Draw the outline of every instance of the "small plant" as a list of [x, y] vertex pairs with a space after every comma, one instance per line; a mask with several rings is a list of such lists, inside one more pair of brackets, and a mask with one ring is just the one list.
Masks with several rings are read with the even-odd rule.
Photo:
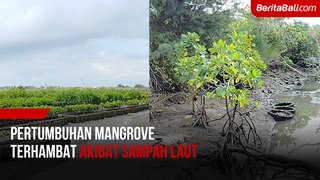
[[[186, 83], [186, 91], [192, 94], [200, 96], [200, 105], [195, 113], [196, 119], [194, 125], [199, 125], [205, 127], [209, 124], [206, 112], [206, 98], [219, 98], [223, 99], [225, 103], [226, 113], [221, 119], [227, 117], [221, 133], [224, 138], [219, 156], [222, 163], [230, 163], [232, 158], [227, 149], [230, 145], [244, 147], [251, 142], [258, 143], [260, 139], [257, 133], [253, 122], [246, 110], [249, 106], [250, 101], [248, 97], [250, 89], [256, 86], [262, 86], [261, 76], [266, 67], [259, 54], [254, 48], [252, 41], [254, 37], [243, 31], [238, 31], [239, 22], [232, 25], [234, 30], [230, 37], [230, 43], [222, 40], [214, 42], [212, 47], [208, 48], [198, 43], [200, 38], [196, 33], [190, 33], [182, 35], [180, 43], [177, 45], [178, 61], [175, 70], [180, 76], [181, 81]], [[245, 125], [250, 129], [244, 130]], [[246, 21], [241, 23], [247, 23]]]
[[[267, 67], [261, 59], [259, 54], [253, 47], [252, 40], [254, 37], [245, 32], [239, 33], [235, 30], [230, 37], [231, 41], [230, 43], [220, 40], [214, 43], [212, 47], [207, 49], [204, 45], [199, 44], [200, 38], [196, 33], [190, 33], [182, 35], [180, 43], [176, 45], [178, 60], [175, 70], [180, 77], [181, 82], [186, 84], [186, 92], [190, 93], [192, 97], [191, 98], [194, 105], [196, 100], [195, 96], [200, 96], [200, 106], [198, 106], [197, 112], [193, 109], [194, 114], [198, 116], [195, 125], [205, 126], [207, 123], [207, 119], [205, 109], [205, 98], [219, 97], [226, 100], [227, 109], [233, 106], [243, 108], [249, 104], [249, 100], [247, 98], [248, 92], [247, 88], [252, 88], [256, 85], [262, 86], [261, 76], [262, 72]], [[238, 24], [234, 24], [234, 30], [237, 29]]]
[[[180, 83], [184, 85], [183, 89], [187, 92], [191, 94], [192, 106], [192, 114], [196, 115], [199, 113], [198, 119], [194, 125], [198, 124], [205, 127], [206, 121], [206, 114], [203, 110], [205, 103], [205, 93], [206, 92], [202, 91], [206, 80], [208, 80], [205, 77], [208, 66], [209, 58], [205, 46], [199, 44], [200, 38], [198, 34], [194, 33], [189, 33], [181, 35], [181, 41], [176, 45], [176, 49], [178, 58], [178, 62], [175, 70], [178, 75], [180, 79]], [[200, 98], [200, 106], [197, 106], [196, 102], [197, 100], [197, 96], [201, 97]], [[195, 107], [198, 107], [196, 112]]]
[[283, 59], [282, 63], [284, 68], [288, 68], [290, 66], [294, 64], [293, 62], [289, 57], [285, 56]]

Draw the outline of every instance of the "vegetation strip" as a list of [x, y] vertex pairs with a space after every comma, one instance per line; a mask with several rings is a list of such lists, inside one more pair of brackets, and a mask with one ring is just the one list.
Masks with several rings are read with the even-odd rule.
[[[50, 108], [50, 111], [46, 119], [51, 119], [61, 117], [62, 114], [80, 114], [113, 108], [117, 108], [125, 106], [131, 106], [148, 103], [150, 94], [147, 90], [143, 89], [101, 88], [57, 88], [35, 89], [27, 89], [23, 87], [3, 90], [0, 91], [0, 108]], [[4, 126], [1, 123], [0, 126]]]
[[[66, 115], [60, 118], [47, 120], [45, 121], [35, 121], [28, 123], [20, 124], [17, 126], [61, 126], [66, 125], [71, 122], [72, 123], [78, 123], [87, 121], [98, 120], [100, 119], [113, 117], [130, 113], [134, 113], [145, 110], [149, 109], [149, 105], [148, 104], [145, 104], [141, 105], [116, 109], [103, 111], [78, 115]], [[0, 127], [0, 137], [3, 136], [8, 135], [11, 126]], [[0, 142], [4, 140], [0, 139]]]

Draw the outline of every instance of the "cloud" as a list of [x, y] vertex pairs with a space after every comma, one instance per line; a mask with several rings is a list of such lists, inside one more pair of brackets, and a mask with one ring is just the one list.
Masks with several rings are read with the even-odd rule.
[[148, 1], [134, 0], [52, 0], [1, 0], [0, 6], [0, 86], [11, 85], [44, 85], [81, 86], [85, 80], [90, 86], [113, 86], [120, 83], [132, 85], [137, 83], [148, 84], [148, 78]]

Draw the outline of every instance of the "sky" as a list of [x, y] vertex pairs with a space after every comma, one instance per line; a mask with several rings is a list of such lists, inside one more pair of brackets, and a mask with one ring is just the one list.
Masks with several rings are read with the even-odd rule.
[[149, 28], [148, 1], [143, 0], [29, 0], [0, 0], [0, 86], [16, 86], [21, 85], [26, 86], [30, 85], [34, 86], [89, 87], [95, 87], [106, 86], [113, 87], [121, 83], [132, 86], [136, 84], [148, 85], [149, 78], [148, 73]]

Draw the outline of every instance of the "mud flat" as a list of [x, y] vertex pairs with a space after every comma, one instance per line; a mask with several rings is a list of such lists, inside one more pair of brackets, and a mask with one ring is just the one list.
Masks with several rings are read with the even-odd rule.
[[[161, 111], [154, 120], [155, 127], [156, 132], [162, 140], [161, 144], [162, 143], [195, 143], [199, 144], [199, 151], [198, 153], [200, 156], [205, 155], [209, 155], [213, 153], [217, 150], [217, 142], [219, 142], [221, 136], [220, 131], [224, 123], [224, 119], [210, 123], [207, 129], [199, 127], [193, 127], [194, 119], [191, 114], [191, 104], [168, 104], [164, 104], [154, 107]], [[256, 123], [257, 128], [259, 133], [264, 135], [261, 137], [263, 141], [267, 142], [268, 137], [271, 137], [271, 131], [268, 129], [272, 129], [274, 123], [270, 117], [266, 113], [263, 109], [253, 112], [252, 116]], [[224, 115], [225, 110], [223, 106], [223, 102], [218, 100], [208, 100], [208, 106], [207, 113], [210, 119], [217, 119]], [[259, 114], [264, 112], [265, 116]], [[266, 123], [269, 128], [266, 128]]]

